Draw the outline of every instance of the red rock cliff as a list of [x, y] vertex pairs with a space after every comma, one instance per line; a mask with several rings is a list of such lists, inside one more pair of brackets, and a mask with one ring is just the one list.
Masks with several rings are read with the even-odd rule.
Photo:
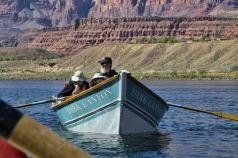
[[34, 40], [31, 45], [33, 47], [41, 47], [46, 49], [50, 51], [64, 51], [73, 52], [78, 51], [92, 45], [127, 43], [133, 39], [146, 37], [147, 38], [153, 37], [170, 36], [188, 39], [199, 38], [204, 34], [212, 38], [219, 38], [228, 36], [233, 38], [238, 37], [238, 18], [225, 18], [203, 17], [186, 18], [166, 17], [134, 17], [132, 18], [101, 18], [95, 19], [91, 18], [85, 19], [75, 19], [73, 27], [57, 28], [50, 28], [42, 29], [42, 31]]

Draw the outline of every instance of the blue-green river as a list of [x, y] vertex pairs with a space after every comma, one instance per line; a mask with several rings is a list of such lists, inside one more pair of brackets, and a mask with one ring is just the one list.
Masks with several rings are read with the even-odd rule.
[[[47, 103], [18, 109], [23, 113], [31, 117], [42, 124], [46, 126], [66, 139], [89, 153], [95, 157], [143, 157], [147, 158], [160, 157], [168, 158], [197, 157], [210, 157], [234, 158], [238, 156], [238, 121], [234, 121], [221, 118], [211, 115], [174, 107], [170, 107], [169, 111], [164, 116], [158, 127], [158, 131], [154, 133], [120, 136], [122, 135], [110, 135], [86, 133], [74, 133], [62, 129], [59, 120], [54, 112], [50, 108], [51, 104]], [[200, 80], [196, 81], [140, 81], [166, 101], [184, 105], [209, 111], [215, 111], [234, 115], [238, 115], [238, 81], [205, 81]], [[2, 80], [0, 83], [0, 98], [12, 106], [20, 104], [51, 99], [51, 95], [56, 95], [63, 87], [65, 81], [61, 80], [41, 80], [37, 81], [17, 80]]]

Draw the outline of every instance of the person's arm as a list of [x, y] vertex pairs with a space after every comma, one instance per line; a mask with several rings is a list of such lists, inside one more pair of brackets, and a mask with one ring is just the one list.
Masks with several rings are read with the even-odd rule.
[[85, 86], [86, 84], [86, 90], [90, 88], [89, 82], [85, 81], [84, 82]]
[[72, 95], [74, 95], [79, 94], [80, 90], [79, 91], [79, 86], [77, 85], [75, 85], [75, 89], [73, 90]]
[[68, 96], [72, 95], [73, 90], [74, 92], [75, 87], [73, 82], [71, 81], [69, 81], [69, 82], [57, 96], [57, 97], [61, 97]]

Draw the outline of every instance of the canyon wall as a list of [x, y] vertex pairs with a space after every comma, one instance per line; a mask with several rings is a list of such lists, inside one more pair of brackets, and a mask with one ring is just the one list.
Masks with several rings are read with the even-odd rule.
[[171, 36], [177, 38], [182, 38], [187, 40], [194, 39], [200, 39], [204, 34], [212, 39], [229, 38], [238, 38], [238, 18], [229, 18], [207, 17], [138, 17], [124, 18], [89, 18], [75, 19], [73, 27], [62, 27], [46, 28], [42, 29], [40, 34], [33, 41], [30, 46], [33, 47], [40, 47], [46, 49], [50, 51], [59, 52], [76, 52], [81, 50], [90, 46], [99, 45], [113, 44], [128, 43], [134, 39], [149, 38], [154, 37], [156, 38], [166, 36]]
[[[234, 0], [120, 0], [122, 1], [114, 0], [95, 0], [95, 5], [90, 9], [89, 13], [89, 17], [115, 17], [136, 16], [140, 15], [145, 16], [179, 16], [177, 17], [186, 16], [190, 17], [193, 16], [211, 15], [222, 16], [233, 16], [237, 14], [238, 5], [238, 1]], [[237, 12], [231, 12], [235, 10]]]
[[[49, 0], [0, 0], [0, 28], [17, 28], [21, 30], [30, 29], [34, 28], [39, 29], [47, 27], [64, 27], [73, 25], [74, 20], [79, 18], [94, 17], [92, 18], [113, 17], [126, 17], [143, 16], [186, 17], [205, 16], [203, 15], [226, 17], [238, 17], [238, 0], [119, 0]], [[4, 35], [4, 32], [0, 32], [0, 37]]]

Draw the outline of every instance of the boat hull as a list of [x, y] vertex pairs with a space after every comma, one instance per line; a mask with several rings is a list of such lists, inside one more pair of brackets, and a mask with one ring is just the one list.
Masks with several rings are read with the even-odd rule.
[[141, 133], [155, 131], [160, 121], [168, 109], [166, 102], [157, 95], [127, 73], [123, 72], [118, 75], [111, 78], [102, 83], [66, 100], [59, 104], [52, 106], [53, 111], [54, 110], [61, 121], [63, 127], [69, 130], [77, 132], [88, 132], [110, 134], [120, 134]]

